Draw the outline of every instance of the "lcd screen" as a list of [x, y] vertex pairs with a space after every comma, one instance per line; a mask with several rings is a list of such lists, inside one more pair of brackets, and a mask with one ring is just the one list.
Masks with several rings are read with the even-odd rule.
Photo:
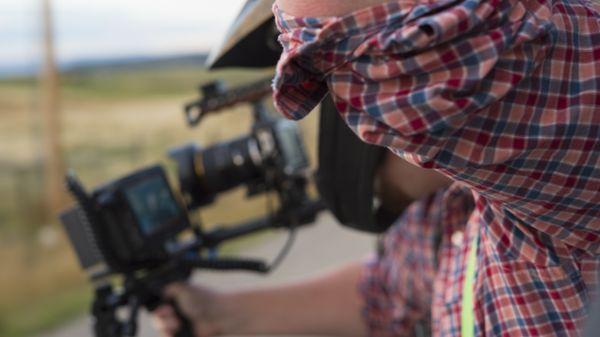
[[125, 194], [133, 212], [139, 222], [142, 232], [146, 235], [150, 235], [180, 218], [182, 211], [174, 198], [166, 181], [161, 177], [154, 177], [142, 181], [126, 189]]

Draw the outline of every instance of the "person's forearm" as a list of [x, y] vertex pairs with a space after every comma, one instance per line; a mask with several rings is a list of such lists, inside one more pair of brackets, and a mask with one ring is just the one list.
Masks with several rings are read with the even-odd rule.
[[366, 328], [361, 316], [362, 300], [357, 287], [362, 270], [362, 265], [359, 261], [316, 278], [287, 285], [275, 287], [234, 292], [226, 295], [224, 304], [230, 308], [226, 311], [236, 313], [225, 329], [225, 334], [321, 334], [343, 336], [365, 336]]
[[295, 16], [317, 17], [332, 16], [339, 16], [351, 13], [356, 10], [374, 5], [391, 1], [392, 0], [355, 0], [351, 1], [347, 0], [277, 0], [276, 2], [279, 8], [288, 14]]

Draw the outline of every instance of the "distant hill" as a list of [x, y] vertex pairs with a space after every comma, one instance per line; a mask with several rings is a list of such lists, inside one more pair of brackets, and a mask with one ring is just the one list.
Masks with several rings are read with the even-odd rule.
[[[137, 56], [102, 59], [88, 59], [66, 62], [59, 64], [60, 71], [67, 73], [78, 73], [99, 71], [106, 70], [124, 70], [152, 68], [159, 68], [175, 66], [191, 66], [203, 68], [208, 55], [204, 53], [200, 54], [171, 55], [165, 56]], [[39, 67], [38, 65], [23, 65], [18, 67], [4, 68], [0, 68], [0, 79], [4, 78], [21, 77], [29, 77], [37, 74]]]
[[181, 66], [194, 66], [203, 67], [208, 55], [206, 54], [192, 54], [188, 55], [165, 56], [157, 57], [151, 57], [147, 56], [139, 57], [131, 57], [110, 59], [84, 60], [69, 63], [61, 67], [61, 71], [68, 72], [96, 71], [101, 70], [138, 69], [164, 67], [168, 67], [176, 65]]

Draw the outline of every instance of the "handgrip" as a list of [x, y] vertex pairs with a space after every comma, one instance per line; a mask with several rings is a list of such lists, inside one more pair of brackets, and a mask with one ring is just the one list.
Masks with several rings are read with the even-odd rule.
[[174, 337], [194, 337], [194, 333], [193, 326], [192, 322], [182, 313], [175, 301], [169, 301], [168, 303], [173, 309], [180, 323], [180, 327]]

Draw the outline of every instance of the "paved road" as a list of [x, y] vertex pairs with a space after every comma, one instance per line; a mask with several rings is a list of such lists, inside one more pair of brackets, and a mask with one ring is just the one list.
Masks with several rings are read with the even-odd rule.
[[[371, 252], [374, 245], [374, 237], [345, 229], [335, 223], [333, 219], [328, 213], [320, 217], [316, 224], [299, 230], [295, 243], [288, 256], [276, 271], [266, 276], [244, 273], [233, 272], [221, 273], [202, 271], [197, 272], [194, 276], [194, 280], [218, 289], [230, 289], [247, 286], [276, 284], [301, 278], [318, 273], [334, 266], [357, 259]], [[285, 236], [281, 234], [275, 234], [254, 247], [250, 247], [244, 252], [244, 256], [271, 258], [278, 252], [285, 240]], [[55, 331], [44, 334], [38, 337], [91, 337], [89, 317], [71, 323]], [[141, 315], [139, 337], [156, 337], [157, 335], [151, 328], [146, 314]]]

